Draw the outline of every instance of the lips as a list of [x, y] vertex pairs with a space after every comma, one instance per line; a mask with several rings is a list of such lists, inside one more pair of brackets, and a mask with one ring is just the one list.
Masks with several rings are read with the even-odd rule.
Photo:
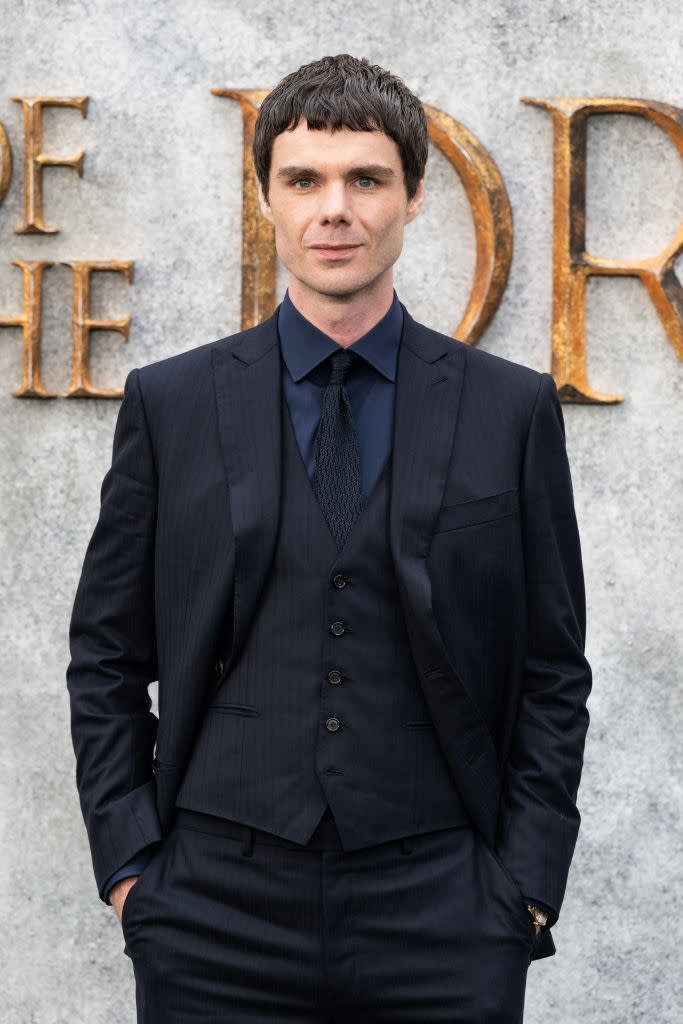
[[323, 258], [332, 259], [341, 259], [347, 257], [357, 250], [361, 246], [352, 243], [346, 244], [341, 244], [337, 243], [333, 244], [318, 243], [309, 247], [315, 252]]

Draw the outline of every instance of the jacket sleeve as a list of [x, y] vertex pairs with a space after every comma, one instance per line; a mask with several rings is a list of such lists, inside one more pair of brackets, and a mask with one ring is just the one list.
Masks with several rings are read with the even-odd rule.
[[565, 442], [561, 408], [553, 380], [548, 374], [542, 376], [530, 423], [522, 469], [521, 506], [527, 618], [527, 643], [520, 695], [507, 763], [503, 767], [503, 787], [497, 852], [525, 896], [551, 909], [551, 925], [559, 913], [580, 821], [576, 803], [588, 717], [586, 702], [591, 686], [591, 671], [584, 656], [585, 602], [581, 556]]
[[157, 678], [154, 591], [154, 562], [157, 485], [153, 454], [137, 371], [133, 371], [127, 380], [114, 438], [112, 465], [103, 482], [99, 520], [88, 547], [73, 610], [70, 633], [71, 661], [66, 674], [71, 701], [72, 735], [77, 762], [77, 783], [100, 895], [112, 874], [144, 847], [162, 838], [156, 811], [152, 766], [157, 720], [150, 710], [149, 683]]

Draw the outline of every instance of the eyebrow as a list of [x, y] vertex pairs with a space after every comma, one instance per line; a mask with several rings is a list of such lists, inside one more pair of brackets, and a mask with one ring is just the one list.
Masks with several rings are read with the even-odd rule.
[[316, 173], [314, 169], [300, 166], [288, 165], [279, 169], [276, 174], [276, 178], [314, 177]]
[[[387, 180], [395, 178], [395, 172], [390, 166], [378, 164], [354, 166], [348, 170], [348, 176], [355, 177], [372, 177]], [[308, 178], [315, 178], [321, 173], [314, 168], [294, 165], [287, 165], [277, 170], [275, 177], [279, 179]]]
[[395, 177], [395, 172], [391, 167], [379, 164], [374, 164], [370, 165], [364, 165], [352, 168], [349, 173], [354, 176], [361, 177], [365, 176], [388, 179]]

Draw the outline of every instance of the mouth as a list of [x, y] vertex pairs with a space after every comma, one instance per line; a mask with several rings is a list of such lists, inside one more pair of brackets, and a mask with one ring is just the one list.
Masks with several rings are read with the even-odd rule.
[[311, 245], [310, 247], [317, 255], [324, 259], [331, 260], [340, 260], [351, 256], [360, 246], [356, 244], [322, 243]]

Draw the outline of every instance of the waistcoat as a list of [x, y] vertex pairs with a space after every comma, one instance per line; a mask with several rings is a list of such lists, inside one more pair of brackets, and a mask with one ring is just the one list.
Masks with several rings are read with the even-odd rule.
[[283, 410], [283, 467], [279, 535], [269, 576], [241, 655], [214, 694], [205, 715], [179, 795], [177, 806], [222, 817], [304, 844], [310, 838], [327, 807], [331, 809], [345, 850], [354, 850], [403, 837], [462, 824], [468, 819], [437, 741], [412, 660], [390, 552], [388, 530], [390, 467], [386, 464], [343, 550], [338, 553], [307, 476], [285, 406]]

